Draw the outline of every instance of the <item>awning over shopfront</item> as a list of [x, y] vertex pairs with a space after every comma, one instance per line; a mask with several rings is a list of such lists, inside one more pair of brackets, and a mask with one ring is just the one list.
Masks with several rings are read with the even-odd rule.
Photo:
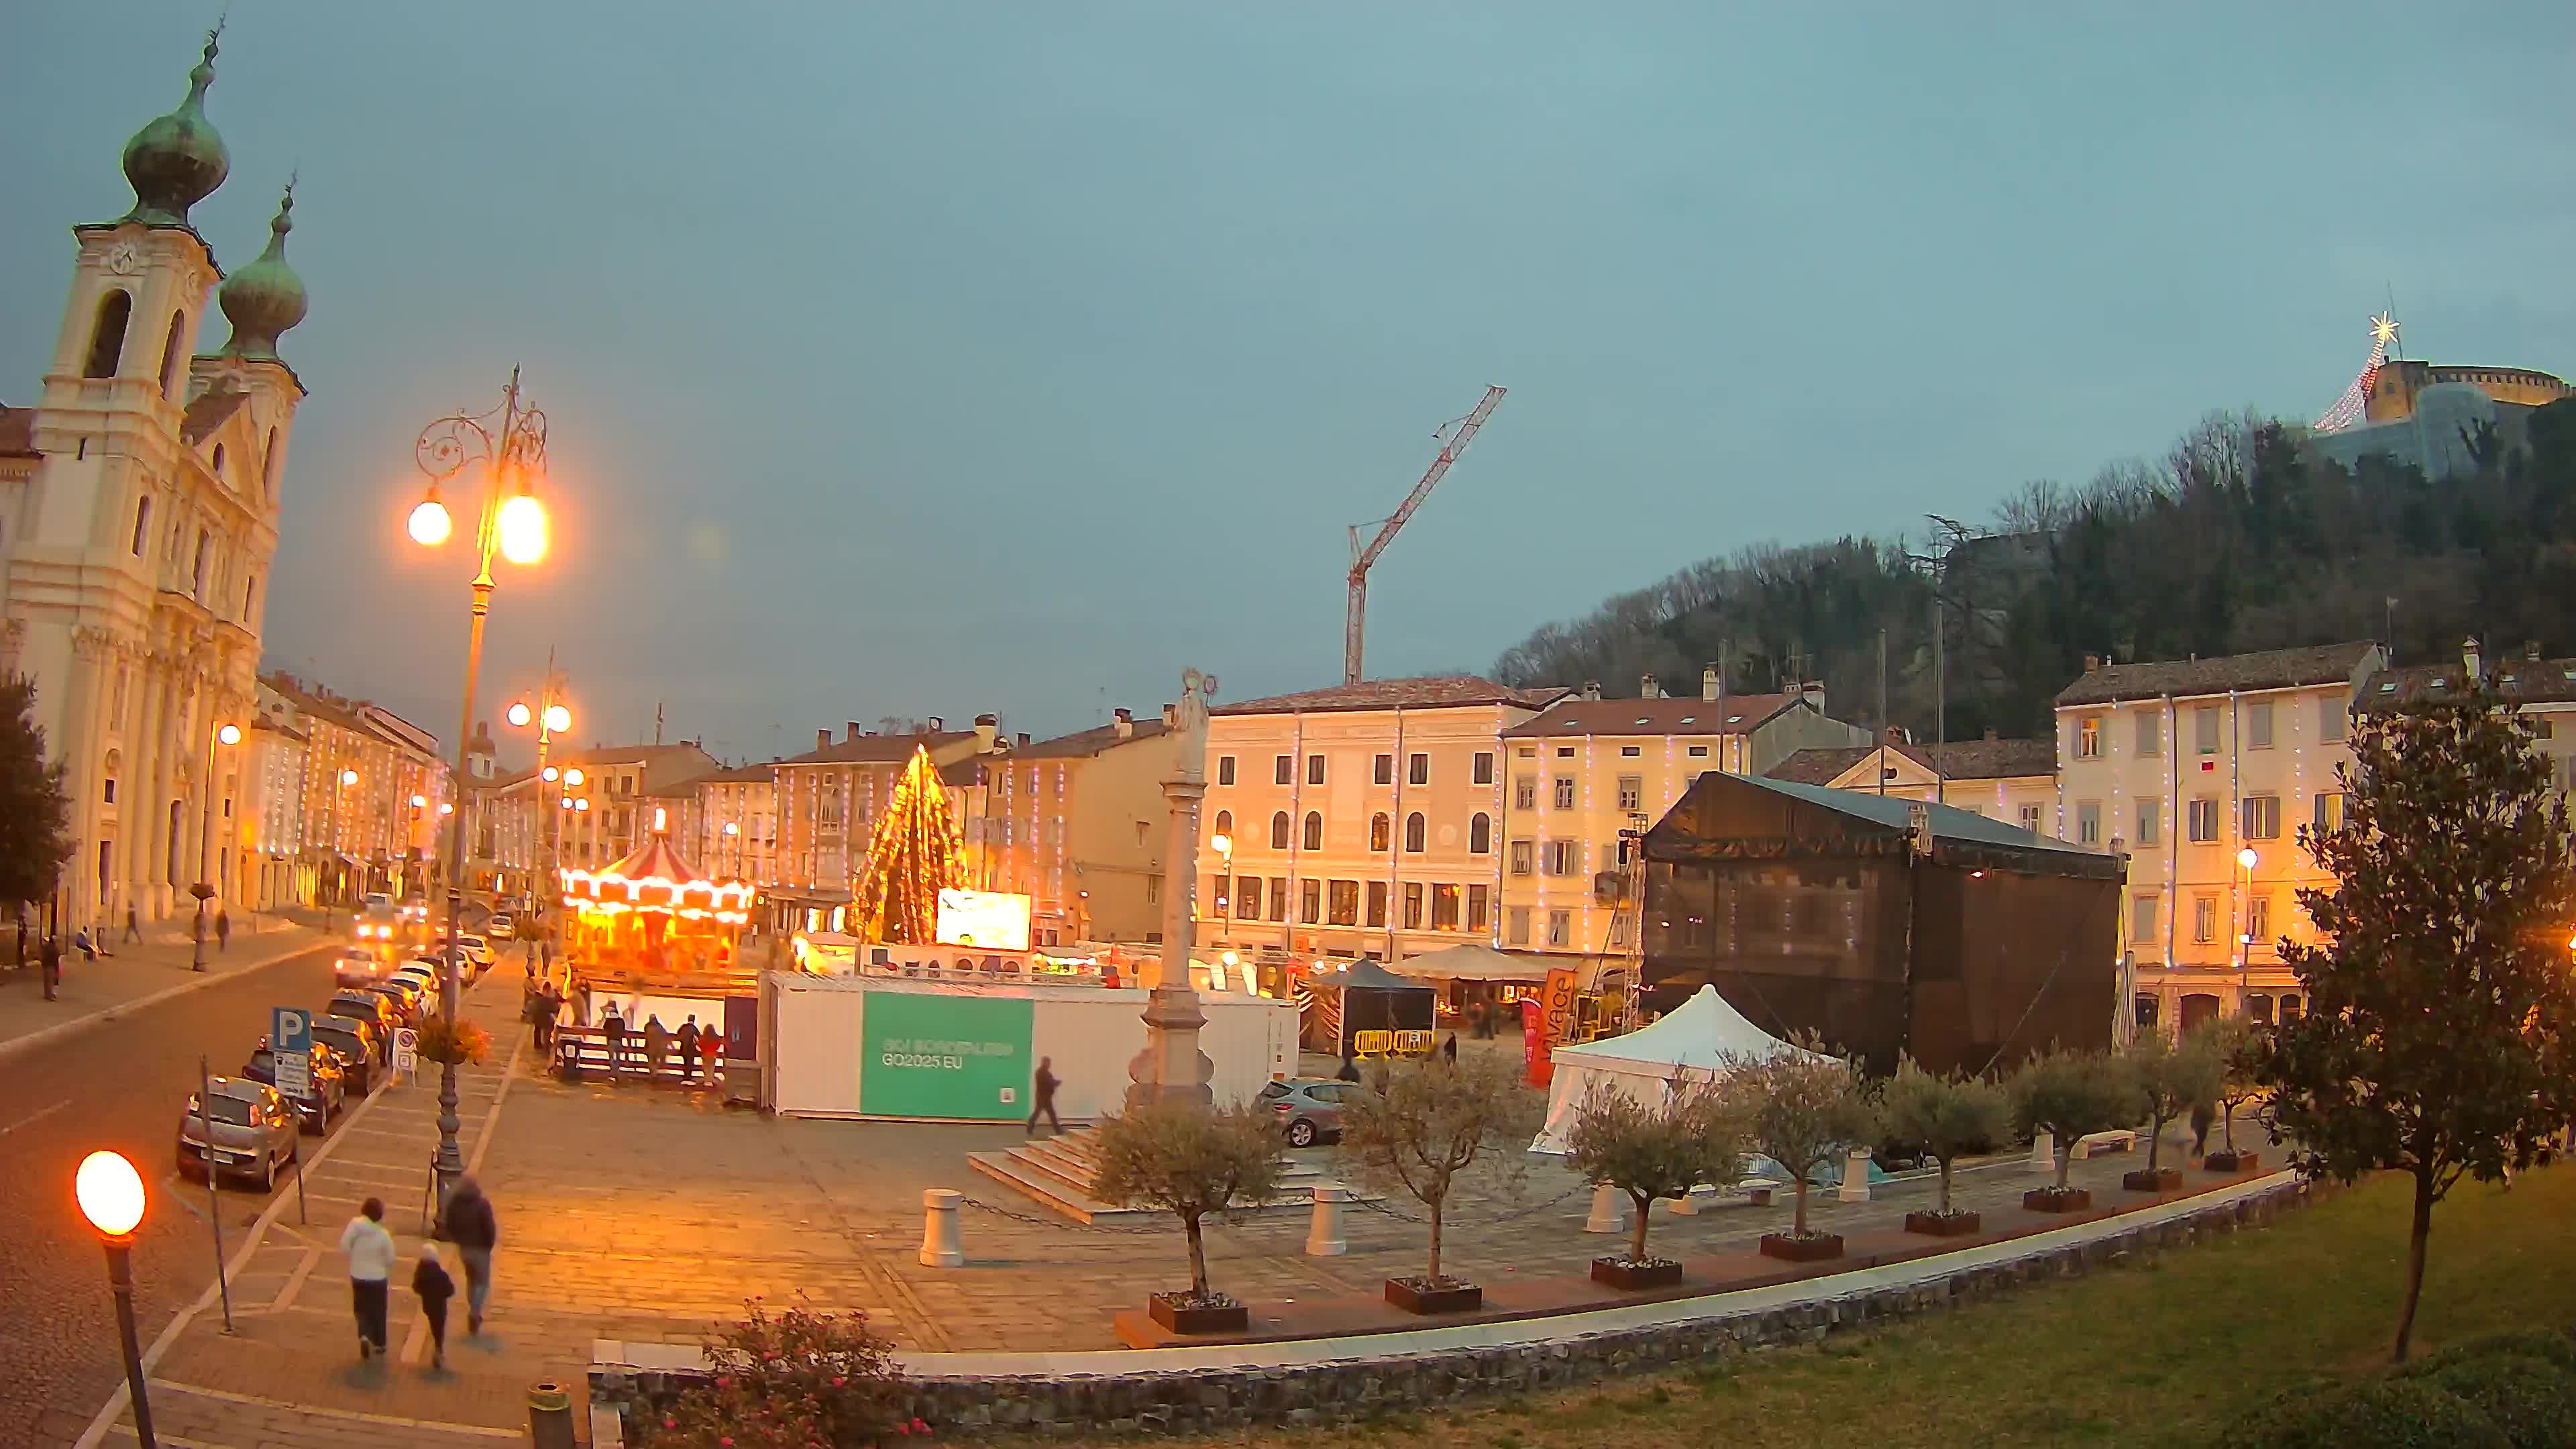
[[[1439, 980], [1534, 984], [1545, 981], [1551, 958], [1535, 954], [1506, 952], [1478, 943], [1470, 943], [1407, 958], [1384, 967], [1393, 974], [1417, 980]], [[1559, 958], [1554, 964], [1565, 966], [1576, 964], [1575, 958]]]

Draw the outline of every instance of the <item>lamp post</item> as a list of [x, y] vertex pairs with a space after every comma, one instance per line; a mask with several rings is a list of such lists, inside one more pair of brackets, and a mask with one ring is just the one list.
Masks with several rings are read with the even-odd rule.
[[[192, 972], [203, 973], [206, 969], [207, 904], [211, 894], [210, 873], [211, 848], [217, 828], [214, 797], [218, 788], [219, 770], [215, 749], [210, 746], [204, 766], [203, 780], [206, 793], [205, 816], [200, 833], [201, 847], [198, 877], [192, 891], [197, 901], [193, 930]], [[215, 728], [210, 736], [214, 747], [228, 747], [238, 744], [242, 733], [236, 724], [224, 723]]]
[[1232, 839], [1228, 834], [1220, 832], [1211, 836], [1209, 844], [1220, 854], [1223, 884], [1219, 902], [1223, 922], [1220, 944], [1230, 944], [1236, 883], [1231, 872]]
[[[2241, 893], [2234, 890], [2231, 880], [2231, 924], [2236, 927], [2236, 948], [2234, 954], [2234, 967], [2241, 972], [2248, 967], [2251, 951], [2251, 921], [2242, 917], [2250, 916], [2250, 900], [2252, 876], [2259, 859], [2257, 853], [2250, 845], [2237, 852], [2235, 862], [2244, 873], [2244, 887]], [[2239, 911], [2239, 900], [2244, 902], [2244, 912]]]
[[90, 1153], [77, 1168], [74, 1193], [82, 1214], [99, 1234], [106, 1256], [136, 1434], [143, 1449], [157, 1449], [133, 1309], [133, 1283], [130, 1254], [135, 1231], [145, 1211], [145, 1190], [138, 1173], [128, 1160], [112, 1150]]
[[[530, 488], [545, 466], [546, 420], [542, 412], [523, 405], [515, 366], [499, 409], [479, 415], [455, 414], [430, 423], [415, 442], [416, 462], [430, 483], [408, 517], [408, 535], [424, 547], [438, 547], [449, 538], [453, 525], [440, 489], [475, 463], [481, 463], [486, 487], [475, 537], [478, 567], [472, 580], [468, 643], [454, 768], [455, 792], [461, 795], [471, 771], [468, 756], [475, 715], [476, 684], [494, 580], [492, 568], [495, 551], [514, 565], [533, 565], [543, 557], [547, 544], [546, 514]], [[440, 953], [440, 1013], [453, 1024], [458, 1014], [458, 948], [464, 852], [463, 815], [449, 816], [447, 859], [446, 945]], [[441, 1135], [435, 1161], [439, 1203], [442, 1209], [464, 1169], [458, 1138], [458, 1066], [443, 1062], [437, 1124]]]
[[[541, 783], [551, 786], [560, 773], [549, 762], [551, 735], [571, 730], [572, 716], [562, 700], [564, 681], [550, 648], [545, 676], [536, 702], [518, 701], [511, 705], [505, 717], [514, 728], [536, 727], [538, 748], [537, 763]], [[544, 914], [548, 966], [560, 950], [557, 926], [562, 891], [557, 859], [559, 815], [551, 808], [545, 812], [545, 831], [542, 843], [543, 870], [540, 878], [545, 882], [547, 893]], [[570, 777], [577, 783], [580, 772], [573, 770]]]

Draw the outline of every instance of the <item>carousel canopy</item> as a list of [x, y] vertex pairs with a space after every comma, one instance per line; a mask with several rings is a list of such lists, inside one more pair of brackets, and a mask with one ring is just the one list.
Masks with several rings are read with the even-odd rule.
[[741, 881], [716, 881], [699, 874], [671, 847], [665, 837], [657, 834], [640, 848], [596, 873], [572, 869], [562, 871], [566, 904], [581, 909], [650, 911], [742, 922], [755, 892], [751, 884]]

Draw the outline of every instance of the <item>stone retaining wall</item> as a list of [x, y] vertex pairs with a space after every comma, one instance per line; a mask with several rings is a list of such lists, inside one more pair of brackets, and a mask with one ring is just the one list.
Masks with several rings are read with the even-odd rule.
[[[2163, 1221], [2124, 1228], [2082, 1242], [2042, 1248], [1902, 1284], [1836, 1292], [1836, 1278], [1811, 1280], [1818, 1297], [1798, 1303], [1517, 1344], [1362, 1356], [1283, 1367], [1246, 1366], [1110, 1375], [1009, 1375], [918, 1380], [912, 1412], [942, 1430], [1182, 1432], [1250, 1425], [1327, 1423], [1372, 1414], [1431, 1408], [1463, 1399], [1558, 1387], [1751, 1350], [1818, 1341], [1830, 1333], [1981, 1300], [2021, 1284], [2062, 1277], [2261, 1224], [2305, 1200], [2307, 1187], [2293, 1180]], [[648, 1422], [703, 1371], [600, 1364], [591, 1371], [593, 1402]]]

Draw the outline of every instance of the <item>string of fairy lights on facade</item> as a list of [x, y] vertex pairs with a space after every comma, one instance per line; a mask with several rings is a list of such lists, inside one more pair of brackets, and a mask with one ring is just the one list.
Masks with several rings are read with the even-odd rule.
[[926, 749], [918, 746], [894, 788], [853, 885], [850, 930], [861, 940], [896, 945], [934, 945], [939, 892], [965, 885], [960, 838], [946, 796]]

